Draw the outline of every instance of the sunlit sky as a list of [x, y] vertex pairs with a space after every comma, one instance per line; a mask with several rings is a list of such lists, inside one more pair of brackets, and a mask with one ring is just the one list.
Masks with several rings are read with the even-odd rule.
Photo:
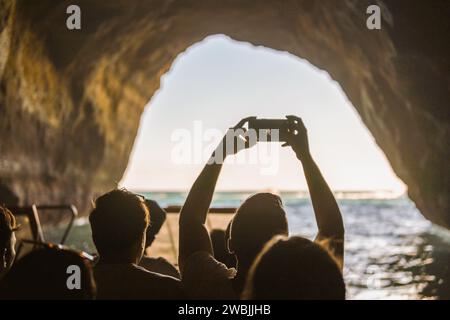
[[[157, 191], [188, 191], [203, 166], [200, 162], [179, 164], [174, 157], [174, 149], [180, 142], [173, 139], [173, 134], [183, 128], [194, 134], [194, 127], [200, 123], [204, 133], [206, 129], [218, 129], [223, 132], [246, 116], [257, 116], [261, 118], [280, 118], [292, 114], [300, 116], [308, 129], [311, 152], [332, 190], [368, 191], [375, 190], [404, 191], [405, 187], [393, 172], [383, 153], [378, 147], [339, 85], [324, 71], [318, 69], [307, 61], [287, 53], [232, 40], [224, 35], [214, 35], [193, 46], [177, 57], [170, 71], [161, 79], [161, 88], [148, 104], [141, 119], [141, 124], [125, 175], [120, 184], [132, 190]], [[240, 156], [250, 160], [248, 154], [261, 152], [261, 148], [270, 147], [271, 162], [267, 163], [265, 158], [257, 159], [262, 163], [237, 163], [227, 158], [218, 183], [217, 190], [308, 190], [301, 166], [290, 148], [283, 148], [277, 143], [264, 143]], [[205, 148], [212, 142], [204, 141], [199, 134], [191, 140]], [[269, 173], [262, 169], [273, 168]]]

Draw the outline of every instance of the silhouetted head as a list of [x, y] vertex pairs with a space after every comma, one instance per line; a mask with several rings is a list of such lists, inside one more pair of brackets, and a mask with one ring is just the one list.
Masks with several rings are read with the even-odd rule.
[[156, 236], [159, 232], [166, 219], [166, 213], [164, 209], [160, 207], [156, 201], [150, 200], [145, 200], [146, 205], [149, 211], [151, 218], [151, 222], [148, 227], [146, 231], [146, 241], [145, 246], [146, 248], [150, 247], [154, 240]]
[[236, 255], [239, 266], [250, 266], [254, 259], [266, 243], [275, 235], [288, 235], [288, 228], [286, 216], [282, 203], [281, 198], [276, 195], [268, 193], [260, 193], [249, 197], [242, 204], [237, 210], [232, 222], [229, 242], [228, 243], [229, 250]]
[[337, 263], [330, 253], [322, 246], [302, 237], [293, 237], [289, 238], [278, 236], [269, 242], [255, 260], [248, 275], [243, 297], [247, 299], [287, 299], [334, 300], [345, 299], [345, 285], [342, 274]]
[[15, 242], [16, 244], [15, 232], [17, 228], [16, 220], [14, 216], [6, 207], [0, 206], [0, 277], [6, 273], [12, 265], [15, 258]]
[[56, 248], [44, 248], [35, 250], [18, 260], [6, 276], [3, 281], [0, 295], [2, 299], [59, 299], [63, 300], [80, 299], [91, 299], [95, 298], [96, 289], [90, 262], [77, 252], [65, 249]]
[[0, 182], [0, 203], [6, 206], [13, 207], [17, 207], [19, 204], [19, 199], [17, 195], [8, 187], [4, 184]]
[[144, 199], [126, 190], [120, 190], [116, 189], [101, 196], [95, 201], [95, 207], [91, 213], [89, 218], [91, 226], [93, 240], [98, 252], [100, 256], [100, 261], [106, 262], [123, 263], [138, 263], [142, 257], [144, 249], [146, 236], [146, 231], [149, 224], [149, 213], [144, 201]]

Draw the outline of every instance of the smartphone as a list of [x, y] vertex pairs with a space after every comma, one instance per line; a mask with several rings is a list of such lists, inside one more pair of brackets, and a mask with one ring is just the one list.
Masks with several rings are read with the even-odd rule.
[[255, 130], [257, 135], [258, 141], [267, 142], [286, 142], [286, 137], [288, 125], [287, 119], [251, 119], [248, 123], [248, 128]]

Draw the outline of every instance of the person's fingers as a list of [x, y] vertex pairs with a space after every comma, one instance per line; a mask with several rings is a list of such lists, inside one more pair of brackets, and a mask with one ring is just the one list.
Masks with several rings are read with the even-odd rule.
[[300, 122], [301, 120], [301, 118], [297, 116], [293, 115], [288, 115], [285, 117], [289, 120], [297, 121]]
[[286, 135], [285, 136], [286, 141], [284, 142], [290, 146], [292, 146], [293, 142], [295, 138], [294, 135], [293, 130], [289, 130], [288, 128]]
[[241, 140], [243, 141], [247, 141], [247, 130], [244, 128], [236, 128], [234, 134], [236, 138]]
[[245, 140], [246, 138], [246, 148], [250, 148], [257, 144], [257, 136], [253, 134], [254, 133], [250, 131], [246, 131]]
[[250, 140], [247, 136], [245, 143], [245, 148], [247, 149], [251, 147], [252, 147], [252, 145]]
[[299, 129], [298, 124], [297, 124], [293, 122], [288, 122], [287, 128], [288, 134], [288, 136], [296, 136], [298, 133]]
[[249, 120], [256, 119], [256, 117], [254, 116], [250, 117], [247, 117], [241, 120], [238, 124], [233, 127], [233, 129], [242, 128], [244, 124], [248, 122]]
[[298, 127], [298, 123], [299, 123], [297, 119], [292, 116], [286, 116], [287, 120], [287, 125], [289, 129], [294, 130]]
[[247, 136], [247, 130], [243, 129], [244, 128], [240, 128], [236, 130], [241, 130], [240, 134], [235, 136], [235, 140], [234, 140], [236, 152], [239, 151], [241, 145], [242, 147], [242, 144], [244, 148], [248, 148], [249, 142], [249, 140]]
[[306, 134], [307, 132], [306, 126], [305, 126], [303, 121], [301, 118], [294, 116], [286, 116], [288, 119], [288, 125], [291, 129], [294, 135], [301, 134]]
[[295, 116], [290, 115], [285, 117], [287, 118], [287, 119], [295, 122], [297, 126], [303, 129], [306, 129], [306, 126], [305, 126], [303, 121], [302, 118]]
[[295, 116], [291, 115], [287, 115], [286, 117], [287, 119], [289, 124], [293, 125], [297, 125], [299, 121], [299, 118]]
[[287, 118], [289, 123], [292, 123], [301, 128], [306, 128], [302, 119], [302, 118], [295, 116], [289, 115], [285, 117]]
[[291, 132], [295, 129], [296, 124], [289, 120], [288, 119], [287, 125], [287, 129], [290, 133]]

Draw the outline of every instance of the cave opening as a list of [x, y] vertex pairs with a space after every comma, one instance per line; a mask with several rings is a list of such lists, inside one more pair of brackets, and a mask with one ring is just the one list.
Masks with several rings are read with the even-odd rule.
[[[328, 73], [317, 68], [306, 60], [284, 52], [233, 40], [225, 35], [218, 34], [210, 36], [195, 44], [179, 55], [168, 72], [162, 77], [160, 89], [146, 106], [126, 171], [120, 185], [136, 190], [188, 190], [205, 160], [193, 153], [202, 153], [210, 141], [205, 137], [212, 128], [223, 132], [244, 117], [253, 115], [262, 118], [282, 118], [290, 113], [301, 116], [308, 127], [312, 149], [333, 190], [340, 191], [352, 191], [389, 192], [398, 196], [405, 192], [405, 185], [397, 178], [385, 156], [376, 143], [338, 83], [333, 80]], [[235, 161], [226, 166], [218, 190], [248, 190], [265, 189], [290, 191], [307, 189], [305, 182], [291, 151], [277, 145], [271, 148], [280, 158], [269, 157], [260, 159], [262, 163], [256, 164]], [[192, 156], [186, 161], [178, 163], [174, 151], [176, 131], [185, 130], [192, 132]], [[258, 153], [258, 149], [247, 151]]]
[[[81, 215], [67, 241], [69, 246], [95, 253], [87, 216], [93, 199], [119, 184], [156, 200], [163, 206], [181, 204], [203, 164], [203, 157], [193, 155], [185, 162], [174, 161], [174, 131], [192, 132], [192, 150], [203, 150], [210, 129], [222, 132], [246, 115], [280, 119], [287, 113], [302, 116], [309, 130], [313, 155], [338, 199], [345, 223], [345, 279], [350, 299], [448, 298], [450, 294], [450, 234], [432, 223], [449, 228], [449, 184], [447, 165], [449, 154], [448, 90], [449, 50], [448, 41], [449, 7], [444, 0], [432, 5], [424, 1], [382, 1], [382, 29], [367, 29], [367, 9], [372, 1], [226, 1], [219, 4], [211, 1], [116, 1], [106, 5], [99, 1], [81, 1], [83, 27], [80, 31], [69, 30], [64, 20], [68, 1], [41, 1], [37, 4], [8, 0], [0, 3], [1, 28], [0, 73], [2, 80], [0, 94], [0, 202], [21, 204], [75, 204]], [[250, 193], [264, 189], [280, 193], [288, 214], [290, 232], [312, 238], [315, 233], [315, 223], [301, 168], [290, 150], [273, 145], [271, 153], [278, 156], [279, 162], [274, 164], [269, 156], [251, 164], [227, 162], [222, 172], [213, 206], [236, 206]], [[151, 256], [163, 256], [176, 264], [177, 215], [170, 215], [150, 251]], [[60, 227], [44, 231], [47, 241], [61, 242]], [[230, 216], [221, 221], [214, 214], [207, 227], [223, 228]], [[272, 165], [276, 165], [276, 174], [261, 174]], [[172, 243], [167, 240], [170, 227], [174, 227]]]
[[[345, 277], [348, 285], [348, 297], [357, 299], [376, 298], [415, 298], [427, 295], [426, 289], [434, 286], [442, 274], [435, 274], [433, 279], [425, 275], [431, 274], [426, 263], [411, 272], [409, 266], [415, 256], [421, 261], [435, 260], [439, 266], [442, 262], [436, 252], [446, 245], [440, 240], [430, 246], [430, 235], [435, 227], [423, 218], [412, 201], [405, 195], [406, 187], [393, 171], [387, 159], [372, 137], [339, 84], [325, 71], [319, 69], [307, 61], [291, 54], [234, 40], [221, 34], [206, 38], [190, 47], [176, 58], [170, 70], [162, 77], [160, 88], [146, 106], [126, 171], [120, 185], [158, 201], [161, 206], [182, 205], [188, 191], [204, 164], [205, 158], [192, 156], [185, 162], [179, 163], [173, 153], [175, 132], [179, 130], [192, 133], [191, 138], [193, 152], [202, 152], [211, 141], [205, 138], [207, 130], [214, 129], [223, 132], [244, 117], [253, 115], [268, 118], [281, 118], [288, 114], [295, 114], [302, 117], [308, 129], [312, 152], [337, 198], [343, 214], [348, 245], [346, 253]], [[277, 145], [272, 150], [277, 156], [276, 173], [262, 174], [261, 167], [273, 165], [273, 157], [266, 163], [226, 162], [220, 177], [213, 202], [214, 207], [237, 207], [249, 194], [259, 191], [270, 191], [280, 194], [287, 209], [290, 232], [313, 238], [317, 230], [311, 205], [306, 192], [307, 188], [300, 165], [290, 150]], [[163, 256], [173, 263], [177, 263], [177, 215], [169, 215], [166, 227], [162, 229], [149, 253], [153, 257]], [[207, 222], [209, 229], [224, 229], [232, 215], [210, 215]], [[245, 153], [257, 152], [259, 146]], [[391, 261], [394, 252], [396, 261]]]

